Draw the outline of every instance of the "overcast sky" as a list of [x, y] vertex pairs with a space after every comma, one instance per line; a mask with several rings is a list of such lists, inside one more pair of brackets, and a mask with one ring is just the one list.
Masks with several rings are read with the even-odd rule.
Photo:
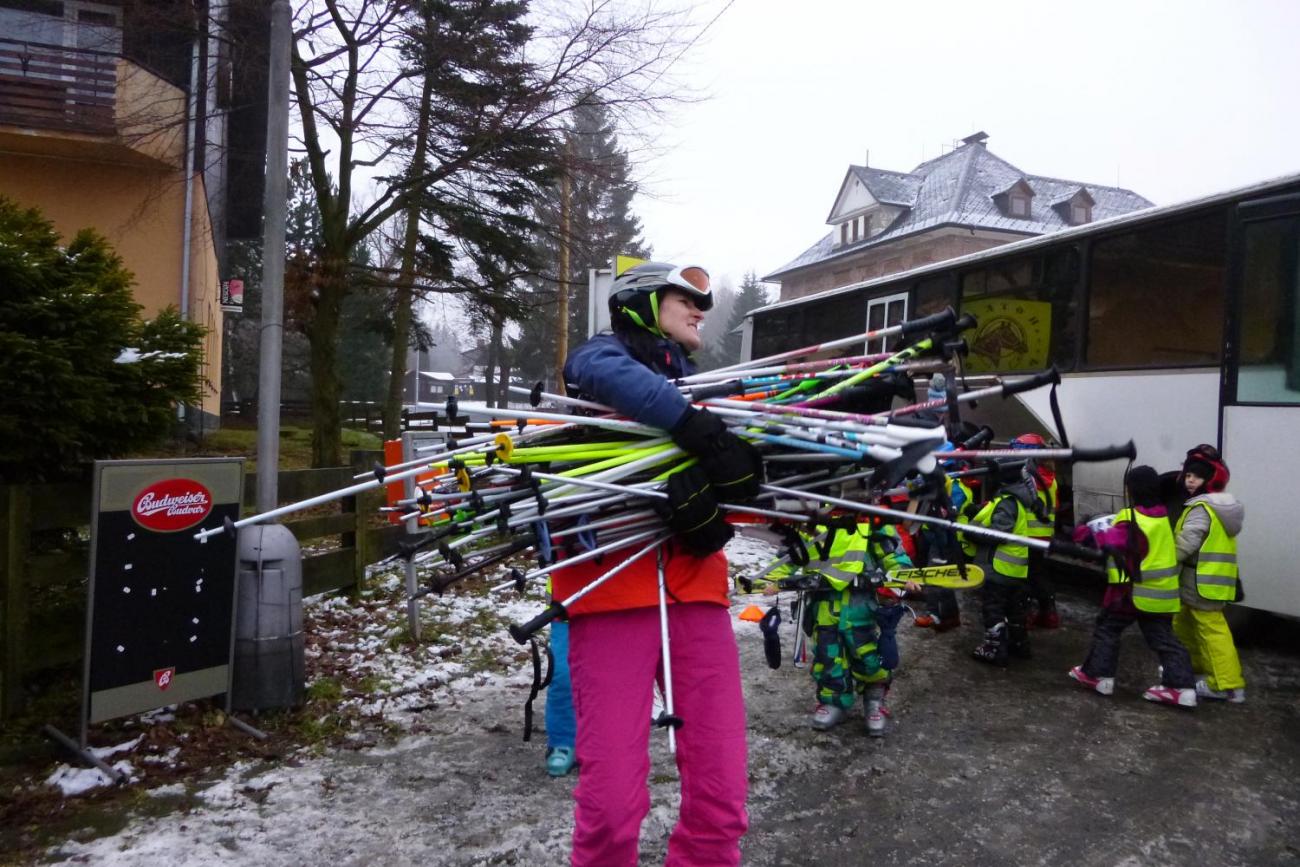
[[744, 272], [768, 273], [801, 253], [829, 230], [824, 223], [848, 166], [866, 161], [878, 168], [906, 171], [977, 129], [989, 133], [988, 149], [1027, 173], [1127, 187], [1162, 205], [1300, 171], [1300, 3], [1291, 0], [1024, 2], [877, 2], [873, 0], [734, 0], [708, 0], [695, 13], [702, 23], [727, 9], [673, 72], [701, 87], [708, 100], [677, 108], [659, 140], [666, 150], [641, 172], [647, 193], [635, 205], [657, 259], [700, 263], [738, 283]]

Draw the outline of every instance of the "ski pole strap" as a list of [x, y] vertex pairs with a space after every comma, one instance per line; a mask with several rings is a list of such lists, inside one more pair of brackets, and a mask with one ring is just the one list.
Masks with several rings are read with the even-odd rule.
[[543, 520], [534, 521], [534, 532], [537, 540], [538, 556], [538, 563], [542, 566], [550, 565], [554, 560], [548, 524]]
[[547, 688], [552, 680], [554, 669], [554, 655], [549, 644], [546, 649], [547, 666], [544, 678], [541, 673], [540, 652], [535, 638], [530, 638], [532, 671], [533, 676], [529, 695], [524, 704], [524, 723], [523, 742], [530, 742], [533, 726], [533, 702], [543, 689]]
[[[576, 535], [578, 541], [586, 551], [592, 551], [598, 547], [596, 532], [594, 530], [580, 529]], [[581, 528], [591, 523], [588, 514], [583, 513], [577, 520], [576, 525]]]
[[1065, 447], [1069, 448], [1069, 441], [1065, 426], [1059, 405], [1057, 391], [1058, 387], [1057, 384], [1053, 384], [1050, 391], [1049, 398], [1050, 407], [1057, 432], [1059, 442]]
[[773, 528], [782, 538], [783, 544], [787, 551], [790, 562], [797, 566], [806, 566], [809, 561], [808, 553], [805, 545], [797, 530], [792, 525], [781, 523], [774, 523]]

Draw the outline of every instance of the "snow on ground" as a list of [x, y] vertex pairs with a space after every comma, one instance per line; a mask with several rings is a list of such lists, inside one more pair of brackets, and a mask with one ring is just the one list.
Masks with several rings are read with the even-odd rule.
[[[946, 634], [907, 627], [899, 633], [904, 661], [889, 697], [893, 713], [887, 738], [867, 738], [859, 714], [832, 732], [811, 732], [806, 725], [814, 694], [808, 671], [789, 663], [793, 625], [787, 617], [780, 628], [787, 656], [778, 671], [766, 667], [758, 624], [735, 621], [749, 723], [750, 829], [741, 847], [748, 866], [881, 864], [936, 867], [1000, 864], [1156, 867], [1169, 864], [1300, 865], [1294, 829], [1300, 826], [1300, 751], [1295, 750], [1300, 671], [1293, 656], [1252, 648], [1242, 650], [1251, 699], [1245, 706], [1207, 703], [1191, 712], [1154, 705], [1140, 698], [1156, 663], [1135, 630], [1126, 635], [1115, 695], [1102, 698], [1064, 676], [1087, 653], [1097, 589], [1068, 595], [1061, 589], [1062, 629], [1033, 633], [1034, 658], [1003, 670], [977, 665], [969, 654], [982, 635], [974, 596], [961, 593], [963, 626]], [[496, 600], [468, 591], [423, 600], [425, 643], [413, 645], [403, 637], [405, 609], [397, 576], [386, 576], [380, 591], [360, 600], [314, 599], [309, 605], [316, 689], [330, 684], [329, 662], [367, 676], [343, 690], [342, 705], [381, 723], [346, 748], [295, 751], [272, 761], [244, 761], [209, 779], [156, 787], [130, 805], [131, 821], [111, 837], [78, 830], [44, 853], [44, 863], [105, 863], [127, 867], [186, 865], [413, 865], [566, 865], [575, 778], [549, 779], [543, 769], [542, 698], [537, 703], [538, 729], [528, 744], [521, 739], [522, 707], [530, 683], [528, 658], [503, 627], [542, 610], [540, 591]], [[641, 864], [661, 863], [678, 808], [678, 778], [662, 732], [651, 736], [650, 813], [641, 830]], [[753, 538], [737, 538], [727, 546], [733, 573], [756, 572], [775, 552]], [[733, 599], [732, 612], [772, 600], [744, 594]]]
[[[371, 688], [365, 695], [344, 695], [341, 704], [395, 726], [399, 734], [390, 742], [316, 757], [304, 751], [277, 763], [238, 762], [217, 779], [200, 784], [162, 786], [148, 792], [153, 803], [175, 804], [177, 814], [138, 817], [118, 834], [91, 840], [70, 839], [46, 853], [50, 862], [72, 860], [130, 865], [175, 865], [181, 852], [186, 865], [252, 863], [268, 867], [314, 863], [403, 865], [566, 864], [574, 778], [553, 781], [544, 774], [543, 696], [535, 702], [535, 729], [531, 743], [522, 743], [522, 707], [532, 680], [527, 653], [509, 637], [503, 625], [532, 618], [546, 604], [540, 590], [530, 588], [527, 595], [470, 593], [427, 597], [422, 601], [424, 643], [406, 643], [406, 616], [399, 574], [378, 576], [378, 590], [368, 598], [316, 597], [307, 601], [307, 620], [314, 626], [307, 652], [318, 660], [324, 653], [345, 660], [350, 675], [365, 677]], [[644, 827], [645, 838], [662, 846], [677, 815], [677, 774], [661, 736], [655, 736], [652, 811]], [[753, 571], [775, 555], [765, 541], [737, 536], [726, 549], [734, 572]], [[737, 622], [737, 630], [757, 630], [753, 624]], [[77, 794], [70, 781], [62, 783], [68, 795]]]

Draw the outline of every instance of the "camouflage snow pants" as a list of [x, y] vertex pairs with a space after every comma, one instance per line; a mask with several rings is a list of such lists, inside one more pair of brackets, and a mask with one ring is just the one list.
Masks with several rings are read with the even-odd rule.
[[875, 615], [876, 604], [871, 591], [848, 588], [842, 591], [822, 591], [817, 594], [815, 621], [813, 627], [814, 660], [811, 672], [817, 687], [818, 703], [835, 705], [846, 709], [852, 706], [854, 693], [864, 693], [869, 685], [887, 682], [891, 674], [882, 665], [877, 643], [879, 636]]

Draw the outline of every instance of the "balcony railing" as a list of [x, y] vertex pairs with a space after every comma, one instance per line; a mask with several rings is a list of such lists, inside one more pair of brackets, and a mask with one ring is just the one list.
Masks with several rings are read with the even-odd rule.
[[114, 134], [115, 127], [116, 56], [109, 53], [0, 38], [0, 124], [47, 129], [57, 129], [96, 134]]

